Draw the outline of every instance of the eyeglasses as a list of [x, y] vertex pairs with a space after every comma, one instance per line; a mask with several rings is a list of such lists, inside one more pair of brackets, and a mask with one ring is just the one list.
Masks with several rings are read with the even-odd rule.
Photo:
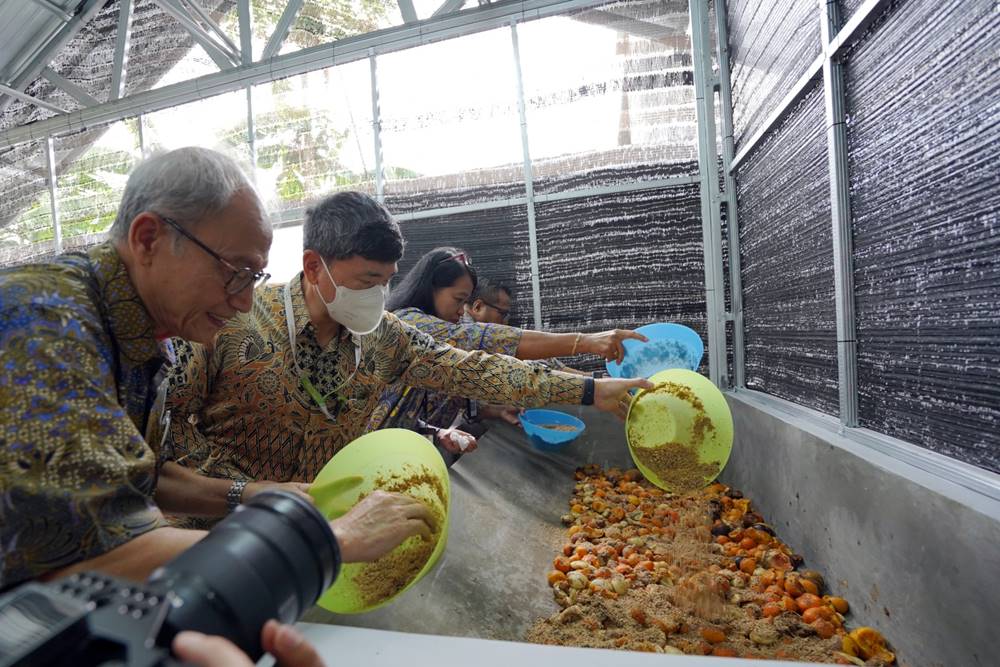
[[168, 225], [203, 250], [233, 273], [225, 283], [225, 292], [232, 296], [240, 293], [249, 287], [255, 288], [260, 286], [270, 278], [270, 274], [262, 271], [255, 271], [247, 267], [240, 269], [235, 267], [181, 226], [173, 219], [160, 215], [159, 217]]
[[480, 299], [484, 305], [495, 310], [501, 317], [506, 322], [510, 317], [510, 310], [506, 310], [499, 307], [498, 306], [484, 300]]

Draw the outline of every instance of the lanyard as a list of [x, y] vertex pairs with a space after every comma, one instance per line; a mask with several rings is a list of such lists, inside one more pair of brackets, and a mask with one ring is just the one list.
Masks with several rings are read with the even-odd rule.
[[305, 370], [301, 368], [297, 359], [295, 326], [291, 292], [291, 282], [285, 284], [284, 292], [285, 312], [293, 363], [299, 375], [302, 386], [306, 392], [316, 403], [322, 412], [328, 419], [335, 420], [341, 406], [344, 401], [338, 397], [336, 411], [332, 415], [327, 407], [326, 398], [334, 394], [348, 384], [355, 376], [360, 368], [361, 354], [361, 345], [357, 337], [352, 335], [352, 340], [355, 347], [355, 368], [348, 378], [325, 395], [321, 394], [309, 378]]

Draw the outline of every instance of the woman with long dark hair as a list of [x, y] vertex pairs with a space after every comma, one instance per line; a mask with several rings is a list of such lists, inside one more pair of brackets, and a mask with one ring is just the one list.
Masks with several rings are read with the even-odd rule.
[[[630, 338], [645, 341], [641, 334], [625, 330], [612, 330], [599, 333], [552, 333], [521, 329], [504, 325], [461, 321], [465, 306], [477, 285], [478, 277], [468, 253], [456, 247], [439, 247], [425, 254], [390, 293], [386, 308], [402, 320], [441, 342], [466, 350], [508, 355], [523, 360], [539, 360], [583, 354], [597, 354], [608, 360], [622, 361], [624, 354], [623, 340]], [[393, 427], [431, 430], [435, 427], [453, 429], [460, 425], [467, 427], [483, 416], [474, 401], [408, 387], [393, 387], [383, 394], [380, 405], [389, 406], [388, 412], [376, 413], [369, 424], [369, 430]], [[464, 450], [449, 434], [440, 443], [446, 451], [456, 454]], [[488, 416], [504, 416], [498, 409], [487, 412]], [[507, 416], [508, 420], [516, 424], [516, 417]], [[460, 444], [465, 439], [461, 433], [457, 439]]]

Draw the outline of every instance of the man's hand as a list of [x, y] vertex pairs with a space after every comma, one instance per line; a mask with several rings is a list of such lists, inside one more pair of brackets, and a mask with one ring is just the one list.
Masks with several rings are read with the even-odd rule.
[[[253, 667], [254, 664], [246, 654], [231, 642], [223, 637], [205, 635], [198, 632], [186, 631], [180, 633], [175, 637], [172, 647], [175, 655], [183, 661], [199, 667]], [[324, 667], [324, 663], [314, 647], [293, 627], [270, 620], [264, 625], [261, 635], [262, 646], [264, 650], [274, 656], [279, 666], [286, 667]]]
[[476, 438], [470, 434], [460, 430], [451, 428], [439, 430], [437, 436], [438, 441], [445, 450], [453, 454], [457, 454], [468, 453], [475, 450], [478, 444]]
[[629, 390], [634, 388], [643, 389], [651, 389], [654, 385], [647, 379], [631, 379], [603, 378], [595, 380], [595, 389], [594, 406], [602, 410], [616, 414], [620, 419], [624, 420], [631, 401]]
[[301, 497], [306, 500], [311, 504], [315, 504], [313, 499], [309, 494], [310, 483], [306, 483], [292, 482], [282, 483], [266, 481], [248, 483], [243, 491], [242, 502], [246, 502], [259, 493], [268, 490], [277, 490], [290, 492]]
[[596, 354], [602, 357], [607, 361], [616, 361], [620, 364], [624, 360], [625, 350], [623, 340], [631, 339], [648, 342], [647, 338], [643, 335], [634, 331], [616, 329], [582, 336], [578, 351]]
[[480, 417], [487, 419], [496, 419], [505, 422], [514, 426], [520, 426], [520, 421], [519, 416], [524, 409], [511, 406], [487, 405], [480, 406]]
[[434, 531], [434, 520], [430, 511], [424, 503], [409, 496], [376, 490], [355, 506], [345, 515], [330, 522], [339, 545], [343, 562], [370, 562], [384, 556], [410, 536], [418, 534], [429, 539]]

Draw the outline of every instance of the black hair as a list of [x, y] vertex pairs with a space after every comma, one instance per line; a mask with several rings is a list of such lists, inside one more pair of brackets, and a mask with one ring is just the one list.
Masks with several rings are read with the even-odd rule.
[[462, 250], [451, 247], [439, 247], [425, 254], [390, 293], [386, 309], [391, 312], [405, 308], [417, 308], [427, 314], [436, 316], [434, 305], [434, 290], [452, 286], [464, 275], [470, 276], [474, 290], [478, 282], [476, 272], [469, 264], [468, 258]]
[[513, 292], [507, 285], [497, 280], [484, 277], [480, 279], [470, 299], [470, 303], [474, 303], [477, 298], [491, 304], [496, 304], [501, 293], [506, 294], [509, 299], [513, 300]]
[[368, 260], [379, 262], [397, 262], [403, 256], [404, 240], [398, 225], [386, 208], [369, 196], [361, 192], [347, 191], [328, 196], [307, 210], [303, 233], [303, 248], [314, 250], [326, 261], [349, 258], [358, 255]]

